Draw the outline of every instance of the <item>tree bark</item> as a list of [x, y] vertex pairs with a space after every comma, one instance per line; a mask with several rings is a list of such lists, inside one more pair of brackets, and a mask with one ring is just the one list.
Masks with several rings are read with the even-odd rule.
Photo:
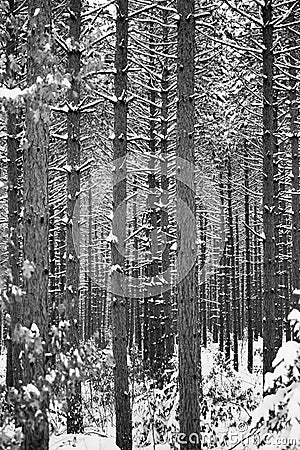
[[231, 290], [232, 304], [233, 326], [233, 350], [234, 370], [238, 371], [238, 325], [237, 321], [238, 315], [237, 311], [238, 307], [236, 293], [236, 281], [235, 260], [234, 237], [233, 208], [232, 207], [232, 176], [231, 161], [231, 157], [232, 156], [228, 155], [227, 165], [228, 183], [227, 187], [228, 205], [228, 220], [229, 232], [228, 247], [230, 264], [231, 280]]
[[[20, 247], [19, 243], [20, 233], [19, 227], [20, 213], [20, 185], [19, 166], [18, 159], [20, 155], [20, 142], [18, 136], [20, 129], [18, 118], [19, 112], [12, 107], [8, 106], [7, 111], [7, 174], [8, 186], [7, 193], [8, 215], [8, 243], [7, 247], [8, 255], [8, 269], [7, 292], [9, 302], [7, 306], [7, 311], [10, 315], [10, 323], [8, 327], [7, 346], [7, 359], [6, 382], [8, 387], [14, 386], [18, 387], [21, 377], [21, 372], [19, 356], [21, 348], [13, 339], [16, 324], [20, 323], [21, 301], [15, 293], [15, 288], [20, 288]], [[8, 6], [7, 35], [6, 56], [7, 60], [6, 69], [6, 81], [7, 87], [11, 88], [15, 87], [17, 82], [16, 75], [12, 62], [17, 53], [17, 26], [15, 14], [16, 4], [15, 0], [9, 0]]]
[[263, 43], [264, 47], [263, 54], [263, 218], [264, 240], [264, 255], [263, 259], [264, 271], [264, 295], [263, 328], [263, 375], [272, 370], [272, 362], [275, 356], [275, 309], [276, 291], [275, 236], [274, 197], [274, 170], [273, 166], [274, 144], [274, 106], [273, 101], [274, 93], [273, 80], [274, 74], [273, 33], [273, 9], [272, 0], [265, 0], [262, 8], [263, 30]]
[[[290, 54], [289, 59], [289, 113], [290, 119], [289, 123], [290, 127], [290, 141], [292, 161], [292, 246], [292, 301], [289, 309], [298, 308], [299, 294], [295, 294], [294, 291], [300, 289], [300, 220], [299, 167], [299, 143], [298, 130], [299, 128], [297, 123], [299, 114], [298, 110], [297, 87], [297, 79], [298, 71], [297, 66], [299, 59], [294, 49]], [[295, 34], [291, 28], [288, 34], [288, 44], [291, 48], [296, 46], [298, 41]], [[294, 14], [291, 14], [289, 18], [290, 22], [293, 23], [295, 19]]]
[[[22, 320], [24, 325], [30, 329], [34, 322], [38, 328], [45, 347], [32, 365], [25, 357], [23, 375], [23, 384], [35, 383], [41, 390], [45, 374], [45, 350], [48, 340], [48, 312], [47, 303], [49, 270], [48, 251], [49, 217], [48, 184], [49, 128], [50, 115], [48, 93], [46, 89], [39, 86], [39, 79], [42, 84], [45, 77], [51, 70], [51, 53], [44, 47], [49, 46], [51, 21], [51, 4], [49, 0], [29, 0], [28, 5], [27, 71], [27, 86], [36, 86], [35, 92], [26, 98], [26, 129], [23, 159], [23, 189], [24, 201], [23, 236], [23, 276], [24, 292], [22, 306]], [[40, 404], [40, 420], [35, 420], [33, 428], [27, 421], [24, 426], [24, 441], [23, 446], [25, 450], [47, 450], [49, 443], [49, 431], [47, 415], [48, 400], [46, 394], [41, 391]]]
[[126, 221], [126, 168], [127, 146], [127, 112], [128, 108], [127, 97], [128, 31], [128, 0], [117, 0], [115, 63], [115, 94], [116, 100], [114, 106], [114, 126], [113, 159], [114, 168], [113, 177], [113, 211], [114, 215], [112, 227], [112, 232], [116, 239], [112, 241], [112, 273], [111, 277], [112, 289], [112, 328], [113, 350], [115, 362], [114, 373], [115, 395], [116, 431], [116, 444], [123, 450], [132, 450], [132, 417], [130, 399], [127, 359], [126, 299], [126, 279], [124, 281], [125, 257]]
[[[81, 0], [70, 0], [69, 5], [69, 38], [71, 43], [68, 54], [68, 72], [71, 78], [71, 86], [68, 92], [68, 101], [70, 106], [67, 115], [67, 163], [68, 167], [67, 182], [67, 214], [66, 237], [66, 319], [71, 323], [68, 332], [68, 341], [71, 349], [75, 349], [79, 346], [80, 338], [79, 315], [79, 286], [80, 282], [79, 241], [79, 226], [80, 204], [79, 198], [80, 190], [80, 114], [78, 106], [80, 102], [80, 68], [81, 58], [80, 43], [81, 21]], [[82, 403], [81, 394], [81, 386], [79, 382], [75, 382], [68, 392], [67, 433], [78, 433], [83, 431]]]
[[245, 295], [246, 301], [247, 323], [247, 340], [248, 352], [247, 367], [249, 372], [252, 373], [253, 369], [253, 322], [252, 318], [253, 308], [251, 296], [251, 246], [250, 223], [250, 206], [249, 183], [249, 172], [248, 153], [245, 147], [244, 164], [245, 194], [245, 203], [244, 201], [245, 209]]
[[[161, 220], [162, 242], [163, 249], [162, 252], [162, 269], [163, 277], [166, 283], [163, 290], [164, 320], [165, 359], [165, 364], [167, 367], [174, 353], [174, 334], [172, 324], [172, 301], [171, 297], [170, 250], [170, 240], [168, 236], [169, 230], [169, 213], [168, 209], [169, 193], [168, 163], [169, 143], [169, 101], [170, 71], [168, 57], [164, 58], [161, 85], [161, 154], [162, 158], [161, 165], [161, 191], [162, 189], [161, 201], [163, 205], [161, 212]], [[167, 54], [170, 49], [169, 37], [168, 20], [169, 13], [167, 9], [162, 12], [163, 28], [163, 33], [162, 40], [164, 44], [164, 53]]]
[[[179, 368], [179, 418], [180, 432], [185, 434], [186, 444], [181, 444], [181, 449], [189, 450], [200, 449], [200, 428], [199, 391], [200, 355], [198, 323], [197, 272], [196, 216], [195, 195], [195, 176], [194, 172], [195, 164], [194, 133], [195, 108], [194, 103], [194, 69], [195, 47], [195, 5], [194, 0], [177, 0], [177, 11], [179, 16], [177, 33], [178, 45], [177, 70], [177, 87], [178, 91], [177, 116], [176, 172], [177, 218], [177, 269], [178, 283], [177, 288], [178, 316], [177, 320], [178, 334]], [[194, 432], [196, 439], [189, 439]]]

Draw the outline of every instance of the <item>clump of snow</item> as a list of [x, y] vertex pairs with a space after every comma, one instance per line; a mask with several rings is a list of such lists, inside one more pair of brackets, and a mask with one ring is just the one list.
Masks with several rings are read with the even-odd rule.
[[32, 323], [31, 327], [31, 331], [35, 336], [36, 337], [40, 336], [40, 334], [38, 326], [34, 323]]
[[23, 276], [26, 278], [30, 279], [35, 269], [35, 266], [33, 262], [31, 262], [27, 259], [26, 259], [23, 264], [22, 271], [23, 269]]
[[34, 396], [38, 397], [40, 396], [40, 392], [37, 387], [30, 383], [26, 386], [23, 387], [25, 395], [26, 395], [28, 399], [30, 399]]
[[25, 91], [24, 91], [17, 87], [17, 88], [10, 89], [3, 87], [1, 88], [0, 89], [0, 99], [3, 98], [9, 100], [15, 100], [23, 95], [24, 95]]
[[107, 236], [106, 240], [107, 242], [116, 243], [116, 244], [118, 243], [118, 239], [117, 236], [113, 235], [112, 231], [109, 232], [111, 233]]

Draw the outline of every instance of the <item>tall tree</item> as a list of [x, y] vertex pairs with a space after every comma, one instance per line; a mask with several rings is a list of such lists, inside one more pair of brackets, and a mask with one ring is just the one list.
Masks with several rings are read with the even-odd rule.
[[177, 68], [177, 88], [178, 100], [177, 107], [176, 182], [177, 208], [177, 225], [178, 241], [177, 245], [178, 307], [178, 316], [177, 320], [178, 334], [179, 368], [179, 416], [180, 432], [185, 434], [187, 444], [181, 445], [182, 449], [195, 449], [200, 447], [200, 443], [192, 443], [189, 438], [193, 432], [199, 437], [200, 432], [199, 389], [200, 365], [200, 355], [198, 327], [197, 271], [196, 258], [197, 251], [196, 234], [195, 179], [195, 159], [194, 136], [195, 107], [194, 103], [195, 59], [195, 0], [177, 0], [178, 24], [177, 35], [178, 45]]
[[[50, 114], [49, 109], [49, 93], [43, 81], [51, 69], [50, 37], [51, 29], [51, 0], [29, 0], [28, 5], [27, 69], [27, 85], [33, 88], [31, 95], [26, 97], [26, 117], [25, 121], [26, 131], [23, 149], [24, 204], [23, 227], [23, 279], [24, 288], [22, 317], [24, 325], [29, 329], [34, 324], [38, 327], [41, 338], [47, 345], [48, 329], [48, 313], [47, 304], [48, 282], [48, 234], [49, 230], [48, 185], [49, 127]], [[24, 426], [24, 449], [29, 450], [38, 449], [47, 450], [49, 443], [49, 431], [47, 415], [47, 395], [41, 391], [40, 406], [40, 420], [36, 420], [33, 425], [26, 422]], [[34, 364], [30, 364], [29, 360], [25, 359], [23, 373], [23, 385], [34, 383], [41, 389], [45, 373], [45, 357], [43, 351], [36, 359]]]
[[[169, 235], [170, 221], [168, 208], [169, 194], [168, 159], [168, 155], [170, 151], [169, 135], [170, 109], [169, 105], [170, 99], [170, 71], [168, 54], [172, 47], [172, 42], [170, 45], [168, 22], [168, 18], [170, 14], [167, 8], [162, 11], [163, 29], [163, 33], [162, 37], [164, 57], [163, 64], [161, 82], [161, 162], [160, 166], [161, 170], [161, 201], [163, 205], [161, 212], [162, 250], [162, 272], [166, 284], [163, 290], [164, 320], [165, 350], [166, 366], [174, 353], [174, 339], [172, 327], [172, 310], [171, 287], [170, 260], [170, 240]], [[167, 0], [163, 3], [167, 6]]]
[[228, 155], [227, 162], [227, 194], [228, 206], [228, 225], [229, 229], [228, 238], [228, 249], [230, 265], [231, 275], [231, 289], [233, 321], [233, 347], [234, 369], [238, 372], [238, 325], [237, 321], [238, 317], [238, 306], [236, 294], [236, 277], [235, 262], [234, 239], [234, 226], [233, 219], [232, 196], [232, 176], [231, 161], [231, 157], [232, 156]]
[[246, 142], [245, 145], [244, 167], [245, 189], [245, 203], [244, 201], [245, 209], [245, 265], [246, 269], [245, 278], [246, 282], [245, 291], [246, 302], [247, 320], [247, 341], [248, 353], [247, 364], [248, 370], [251, 374], [253, 370], [253, 331], [252, 310], [253, 312], [251, 297], [251, 247], [250, 224], [250, 207], [249, 184], [249, 171], [248, 154], [246, 146]]
[[272, 362], [275, 356], [275, 307], [276, 293], [275, 234], [274, 199], [274, 170], [273, 163], [275, 142], [274, 137], [274, 56], [273, 43], [274, 39], [273, 20], [273, 5], [272, 0], [264, 0], [262, 8], [263, 30], [263, 43], [264, 47], [263, 52], [263, 218], [264, 240], [264, 254], [263, 258], [264, 286], [263, 337], [263, 373], [270, 371], [272, 367]]
[[[68, 100], [69, 108], [67, 114], [67, 211], [66, 238], [66, 290], [66, 318], [70, 321], [70, 326], [68, 334], [68, 339], [71, 350], [78, 347], [80, 339], [79, 314], [79, 285], [80, 281], [79, 242], [79, 225], [80, 203], [79, 197], [80, 191], [80, 161], [81, 157], [80, 142], [80, 111], [79, 107], [81, 90], [80, 83], [80, 75], [81, 53], [80, 47], [81, 15], [82, 4], [81, 0], [70, 0], [68, 9], [69, 13], [69, 34], [70, 44], [68, 50], [68, 72], [70, 76], [70, 87], [68, 91]], [[77, 433], [83, 430], [82, 404], [81, 393], [81, 384], [76, 380], [68, 395], [67, 429], [68, 433]], [[78, 244], [76, 249], [74, 243]]]
[[116, 444], [123, 450], [130, 450], [132, 446], [132, 417], [130, 400], [127, 357], [126, 297], [126, 290], [124, 284], [125, 254], [126, 222], [126, 168], [127, 146], [127, 115], [128, 105], [127, 101], [128, 39], [128, 0], [117, 0], [116, 36], [115, 53], [115, 87], [114, 120], [113, 161], [114, 166], [113, 177], [113, 216], [112, 231], [113, 235], [112, 244], [112, 273], [111, 277], [112, 291], [112, 329], [113, 351], [115, 362], [114, 374], [115, 392], [116, 429]]
[[[20, 247], [19, 242], [20, 194], [19, 184], [20, 180], [18, 166], [20, 143], [18, 136], [20, 130], [19, 121], [19, 111], [9, 105], [7, 108], [7, 168], [8, 190], [7, 192], [8, 214], [8, 295], [9, 301], [8, 310], [11, 322], [7, 342], [7, 359], [6, 382], [8, 386], [13, 386], [17, 387], [21, 377], [19, 359], [20, 348], [16, 343], [12, 346], [12, 342], [15, 326], [20, 320], [20, 306], [21, 304], [16, 295], [20, 280]], [[15, 88], [17, 81], [17, 76], [14, 63], [17, 53], [17, 21], [15, 13], [17, 5], [14, 0], [8, 2], [7, 38], [6, 55], [6, 83], [8, 88]]]
[[[292, 162], [292, 239], [292, 302], [291, 309], [295, 307], [299, 299], [299, 295], [294, 292], [300, 289], [300, 199], [299, 190], [300, 186], [299, 181], [299, 152], [298, 121], [299, 112], [298, 109], [297, 86], [297, 73], [298, 75], [297, 65], [299, 60], [296, 50], [291, 50], [288, 63], [289, 67], [288, 71], [289, 75], [289, 109], [290, 119], [289, 123], [290, 127], [290, 139]], [[289, 27], [288, 40], [289, 47], [293, 49], [297, 46], [297, 34]], [[291, 13], [289, 19], [292, 24], [295, 20], [295, 14]]]

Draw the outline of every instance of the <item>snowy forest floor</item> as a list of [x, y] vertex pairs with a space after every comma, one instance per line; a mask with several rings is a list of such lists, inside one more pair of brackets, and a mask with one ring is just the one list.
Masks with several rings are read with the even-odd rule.
[[[247, 353], [246, 342], [239, 341], [239, 371], [235, 372], [230, 368], [231, 364], [226, 363], [218, 350], [218, 344], [210, 343], [208, 348], [202, 350], [203, 401], [201, 405], [201, 429], [202, 449], [257, 449], [254, 437], [248, 437], [251, 412], [258, 404], [262, 397], [262, 341], [255, 342], [254, 355], [254, 369], [251, 375], [247, 369]], [[85, 423], [85, 434], [75, 436], [66, 434], [63, 406], [59, 401], [53, 402], [50, 413], [50, 421], [52, 432], [50, 443], [50, 450], [65, 450], [69, 449], [86, 450], [117, 450], [114, 437], [115, 433], [114, 425], [112, 379], [111, 364], [107, 364], [111, 357], [110, 351], [106, 350], [102, 375], [98, 372], [99, 380], [88, 381], [84, 383], [83, 392]], [[152, 380], [143, 380], [137, 377], [132, 388], [134, 394], [133, 417], [133, 436], [135, 449], [154, 450], [166, 450], [178, 448], [178, 423], [176, 417], [177, 398], [176, 367], [166, 386], [162, 389], [153, 386]], [[0, 359], [0, 384], [5, 383], [5, 354], [1, 354]], [[264, 446], [263, 448], [277, 449], [273, 442], [271, 447]]]

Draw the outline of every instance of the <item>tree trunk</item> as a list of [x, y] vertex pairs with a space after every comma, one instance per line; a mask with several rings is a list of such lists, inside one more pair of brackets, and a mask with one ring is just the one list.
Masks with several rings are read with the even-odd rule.
[[[226, 256], [225, 227], [225, 221], [224, 206], [225, 202], [224, 195], [224, 191], [223, 176], [222, 171], [220, 171], [219, 178], [220, 212], [221, 241], [219, 245], [224, 248], [219, 250], [222, 250], [222, 255], [220, 260], [219, 281], [220, 286], [219, 291], [219, 322], [220, 330], [219, 349], [222, 353], [224, 350], [224, 339], [225, 335], [224, 331], [224, 317], [227, 317], [225, 309], [225, 296], [226, 262]], [[230, 356], [230, 333], [229, 335], [229, 358]]]
[[90, 339], [93, 333], [93, 315], [94, 313], [92, 305], [93, 305], [92, 298], [92, 194], [91, 175], [89, 176], [88, 199], [88, 234], [87, 239], [88, 243], [87, 254], [87, 284], [88, 282], [87, 291], [87, 331], [86, 338]]
[[127, 146], [127, 76], [128, 28], [128, 0], [117, 0], [115, 63], [115, 94], [116, 100], [114, 106], [114, 124], [113, 161], [114, 166], [113, 179], [113, 216], [112, 232], [116, 239], [112, 241], [112, 273], [111, 277], [112, 289], [112, 328], [113, 350], [115, 362], [114, 374], [115, 390], [116, 434], [116, 444], [123, 450], [132, 450], [132, 417], [130, 399], [127, 360], [126, 300], [126, 292], [124, 276], [125, 258], [126, 218], [126, 168]]
[[[300, 220], [299, 167], [299, 156], [298, 119], [298, 109], [297, 90], [298, 84], [296, 79], [298, 74], [297, 66], [299, 61], [298, 52], [294, 50], [290, 52], [289, 61], [289, 94], [290, 136], [290, 140], [292, 160], [292, 244], [292, 301], [289, 309], [298, 308], [299, 294], [295, 294], [294, 291], [300, 289]], [[291, 48], [296, 46], [298, 42], [297, 35], [290, 29], [288, 37], [288, 44]], [[290, 22], [293, 23], [295, 19], [294, 14], [291, 14], [289, 18]]]
[[273, 11], [272, 0], [265, 0], [262, 8], [263, 30], [263, 42], [264, 46], [263, 55], [263, 218], [264, 240], [264, 291], [263, 336], [264, 343], [263, 350], [263, 375], [272, 370], [272, 362], [275, 356], [275, 314], [276, 286], [275, 240], [274, 195], [274, 171], [273, 166], [274, 144], [274, 111], [273, 98], [274, 94], [273, 81], [274, 64], [273, 43]]
[[59, 320], [57, 300], [56, 291], [56, 274], [55, 251], [55, 226], [54, 211], [54, 207], [52, 204], [49, 209], [49, 274], [50, 280], [49, 291], [50, 296], [49, 303], [49, 317], [51, 317], [50, 325], [58, 326]]
[[246, 300], [247, 322], [247, 332], [248, 354], [247, 367], [249, 372], [252, 373], [253, 369], [253, 337], [252, 314], [251, 285], [251, 248], [250, 225], [250, 207], [249, 184], [249, 172], [248, 155], [245, 147], [244, 166], [245, 188], [245, 256], [245, 296]]
[[[36, 91], [26, 99], [26, 131], [23, 163], [24, 185], [23, 248], [23, 271], [24, 293], [22, 301], [22, 316], [23, 324], [28, 328], [35, 324], [38, 328], [45, 347], [43, 352], [35, 359], [34, 366], [25, 356], [23, 375], [23, 384], [35, 383], [41, 389], [45, 373], [45, 350], [48, 340], [48, 312], [47, 303], [49, 264], [48, 257], [49, 213], [48, 188], [49, 125], [50, 115], [48, 93], [41, 87], [37, 86]], [[51, 72], [51, 52], [45, 50], [45, 46], [49, 44], [49, 40], [51, 21], [51, 5], [49, 0], [29, 0], [28, 5], [27, 73], [27, 81], [28, 87], [34, 85], [39, 77], [42, 81], [46, 75]], [[40, 421], [35, 420], [33, 428], [29, 422], [24, 424], [24, 442], [23, 446], [25, 450], [47, 450], [49, 443], [49, 431], [47, 415], [48, 402], [47, 395], [41, 391], [40, 408]]]
[[228, 155], [227, 165], [228, 181], [227, 191], [228, 199], [228, 218], [229, 234], [228, 247], [230, 264], [231, 280], [231, 289], [233, 321], [233, 350], [234, 366], [234, 370], [238, 371], [238, 325], [237, 320], [238, 316], [237, 312], [238, 306], [236, 295], [235, 255], [234, 242], [234, 226], [233, 219], [232, 196], [232, 176], [231, 161], [231, 157], [232, 156]]
[[59, 229], [59, 264], [60, 276], [59, 283], [60, 297], [60, 301], [59, 310], [60, 318], [65, 318], [65, 297], [66, 275], [66, 258], [65, 254], [66, 250], [66, 228], [64, 218], [64, 210], [61, 214]]
[[[160, 333], [159, 312], [159, 294], [156, 293], [157, 289], [158, 263], [159, 259], [158, 248], [158, 221], [159, 219], [156, 205], [159, 199], [158, 196], [156, 174], [155, 176], [156, 156], [157, 149], [155, 136], [156, 132], [156, 116], [157, 112], [156, 101], [156, 88], [153, 74], [156, 70], [155, 63], [155, 53], [154, 51], [156, 43], [154, 39], [155, 33], [155, 28], [152, 20], [149, 25], [149, 66], [152, 73], [149, 79], [149, 150], [150, 154], [149, 165], [150, 172], [148, 175], [148, 184], [149, 192], [147, 201], [149, 214], [149, 230], [147, 231], [149, 242], [149, 255], [150, 259], [147, 269], [147, 282], [151, 284], [146, 294], [148, 297], [149, 319], [149, 343], [148, 362], [146, 365], [154, 377], [157, 377], [159, 371], [162, 363], [162, 352], [160, 338], [156, 341]], [[153, 288], [153, 293], [150, 292]]]
[[[168, 209], [169, 193], [168, 163], [169, 143], [168, 135], [169, 123], [169, 96], [170, 74], [168, 57], [164, 58], [161, 85], [161, 154], [162, 158], [161, 165], [161, 191], [162, 189], [161, 202], [163, 205], [161, 212], [161, 220], [162, 242], [163, 249], [162, 252], [162, 271], [165, 282], [163, 289], [164, 321], [165, 357], [165, 364], [167, 367], [174, 353], [174, 334], [172, 324], [172, 301], [171, 297], [170, 250], [170, 240], [168, 236], [169, 230], [169, 213]], [[163, 33], [162, 40], [164, 44], [164, 53], [167, 54], [170, 49], [169, 38], [168, 19], [169, 13], [167, 9], [163, 11]]]
[[240, 246], [239, 223], [239, 219], [238, 214], [236, 214], [235, 227], [236, 242], [235, 249], [235, 293], [237, 305], [236, 304], [237, 312], [237, 325], [238, 339], [242, 339], [241, 315], [241, 306], [240, 283]]
[[[79, 200], [80, 186], [80, 112], [78, 108], [80, 101], [80, 63], [81, 55], [79, 46], [81, 23], [81, 0], [70, 0], [69, 5], [69, 36], [71, 43], [68, 54], [68, 72], [71, 77], [71, 86], [68, 92], [68, 100], [70, 107], [67, 113], [67, 163], [68, 167], [67, 182], [67, 216], [66, 239], [66, 317], [70, 323], [70, 327], [68, 333], [68, 339], [71, 349], [76, 349], [79, 345], [80, 338], [79, 315], [79, 286], [80, 282], [79, 241], [79, 226], [80, 204]], [[83, 431], [83, 425], [81, 391], [81, 386], [79, 382], [75, 382], [73, 386], [68, 393], [67, 433], [78, 433]]]
[[259, 231], [257, 209], [257, 205], [255, 201], [254, 206], [254, 222], [253, 227], [255, 233], [253, 239], [254, 242], [253, 247], [253, 263], [254, 273], [253, 288], [255, 293], [254, 298], [255, 301], [253, 311], [253, 336], [255, 341], [259, 340], [258, 339], [259, 333], [259, 323], [261, 319], [259, 311], [259, 304], [261, 301], [261, 296], [259, 284], [259, 273], [260, 269], [259, 260], [259, 246], [260, 244], [258, 239]]
[[179, 418], [180, 432], [184, 433], [186, 444], [181, 444], [181, 450], [200, 449], [200, 427], [199, 392], [200, 354], [198, 324], [197, 274], [196, 214], [195, 197], [195, 184], [194, 119], [194, 69], [195, 47], [195, 7], [194, 0], [177, 0], [177, 11], [179, 16], [177, 33], [178, 43], [177, 74], [177, 86], [178, 92], [177, 115], [176, 173], [177, 213], [177, 263], [178, 317], [177, 321], [178, 333], [179, 368]]
[[[10, 315], [10, 321], [7, 339], [7, 359], [6, 382], [8, 387], [14, 386], [18, 387], [21, 380], [21, 372], [19, 356], [21, 349], [17, 343], [12, 341], [16, 324], [20, 322], [21, 304], [20, 299], [15, 295], [13, 287], [20, 288], [20, 247], [19, 243], [20, 233], [19, 227], [20, 211], [20, 187], [19, 166], [18, 162], [20, 142], [18, 136], [20, 129], [18, 122], [18, 112], [8, 106], [7, 111], [7, 174], [8, 186], [7, 193], [8, 215], [8, 243], [7, 247], [8, 255], [8, 281], [7, 292], [9, 303], [7, 306], [7, 311]], [[7, 59], [6, 72], [6, 81], [7, 87], [11, 88], [15, 87], [17, 82], [13, 64], [10, 62], [16, 57], [17, 51], [17, 45], [16, 40], [17, 26], [15, 14], [16, 5], [14, 0], [8, 1], [8, 8], [9, 20], [7, 20], [7, 38], [6, 55]]]

